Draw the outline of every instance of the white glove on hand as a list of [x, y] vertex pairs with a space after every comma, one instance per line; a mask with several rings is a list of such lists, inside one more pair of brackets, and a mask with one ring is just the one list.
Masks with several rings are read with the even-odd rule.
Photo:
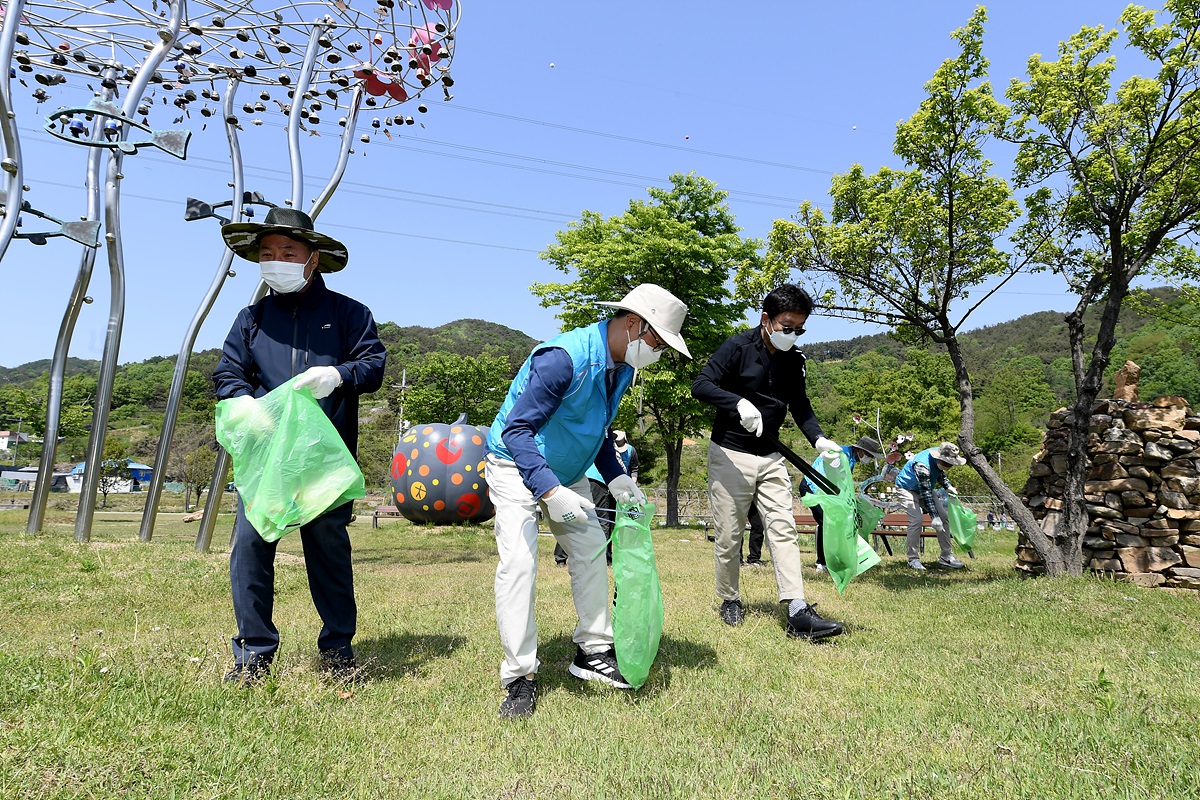
[[542, 496], [541, 500], [544, 505], [548, 517], [552, 520], [560, 523], [580, 521], [587, 517], [589, 511], [594, 511], [596, 505], [589, 499], [583, 497], [565, 486], [561, 485]]
[[228, 410], [228, 420], [231, 424], [240, 426], [244, 425], [250, 433], [256, 436], [265, 436], [275, 431], [276, 421], [257, 399], [250, 395], [242, 395], [224, 401]]
[[931, 522], [931, 526], [937, 534], [942, 534], [945, 530], [945, 524], [940, 515], [932, 516]]
[[841, 449], [840, 445], [828, 438], [822, 436], [817, 439], [815, 443], [815, 449], [819, 452], [823, 454], [830, 451], [834, 451], [840, 453]]
[[958, 496], [958, 490], [951, 484], [947, 483], [946, 486], [948, 495], [956, 497]]
[[330, 395], [343, 382], [340, 372], [333, 366], [315, 366], [306, 370], [294, 384], [294, 389], [308, 388], [315, 399], [320, 400]]
[[637, 485], [634, 479], [627, 475], [621, 475], [611, 481], [608, 485], [608, 489], [617, 502], [640, 505], [644, 504], [646, 500], [644, 493]]
[[756, 436], [761, 437], [763, 427], [763, 423], [761, 413], [754, 404], [743, 398], [737, 402], [737, 410], [740, 416], [741, 425], [749, 432], [754, 433]]

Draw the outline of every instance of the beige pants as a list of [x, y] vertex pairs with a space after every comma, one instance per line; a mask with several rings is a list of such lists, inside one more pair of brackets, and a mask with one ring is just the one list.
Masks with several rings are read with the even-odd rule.
[[[906, 541], [907, 557], [910, 561], [919, 559], [922, 537], [924, 513], [921, 506], [919, 493], [896, 487], [896, 494], [908, 517], [908, 524]], [[942, 530], [937, 536], [941, 557], [948, 558], [952, 556], [952, 538], [949, 531], [947, 510], [945, 502], [939, 495], [935, 494], [936, 513], [941, 519], [943, 525]]]
[[755, 502], [763, 521], [765, 538], [774, 568], [780, 601], [804, 598], [800, 556], [792, 507], [791, 478], [779, 453], [763, 457], [727, 449], [710, 442], [708, 471], [710, 504], [715, 526], [715, 555], [716, 593], [721, 600], [740, 600], [739, 585], [740, 560], [744, 530], [750, 503]]

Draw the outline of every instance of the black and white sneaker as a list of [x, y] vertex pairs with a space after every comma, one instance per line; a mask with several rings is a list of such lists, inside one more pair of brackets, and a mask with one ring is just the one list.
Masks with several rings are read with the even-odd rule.
[[725, 624], [732, 626], [736, 626], [741, 625], [744, 620], [744, 609], [740, 600], [724, 600], [720, 610], [720, 617]]
[[524, 677], [520, 677], [511, 682], [507, 687], [508, 695], [499, 707], [499, 716], [503, 719], [510, 719], [527, 718], [531, 716], [536, 706], [536, 680]]
[[580, 679], [590, 681], [594, 680], [609, 684], [620, 689], [633, 689], [632, 685], [626, 682], [618, 668], [615, 652], [612, 648], [595, 654], [585, 654], [582, 650], [577, 648], [577, 654], [569, 669], [570, 674]]

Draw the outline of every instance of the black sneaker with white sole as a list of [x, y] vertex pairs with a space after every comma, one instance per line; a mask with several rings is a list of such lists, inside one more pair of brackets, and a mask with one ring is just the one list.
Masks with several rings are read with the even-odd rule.
[[507, 688], [508, 695], [499, 707], [499, 716], [504, 719], [511, 719], [526, 718], [531, 716], [536, 706], [536, 679], [521, 677], [511, 682]]
[[615, 652], [612, 648], [595, 654], [585, 654], [582, 650], [577, 648], [577, 654], [569, 668], [570, 674], [583, 680], [604, 682], [620, 689], [633, 689], [632, 685], [627, 682], [619, 671]]

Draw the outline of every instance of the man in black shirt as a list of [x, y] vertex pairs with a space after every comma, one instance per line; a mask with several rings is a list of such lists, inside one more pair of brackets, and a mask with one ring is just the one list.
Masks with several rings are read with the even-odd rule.
[[728, 625], [739, 625], [745, 616], [738, 587], [743, 530], [750, 503], [755, 503], [762, 517], [777, 581], [779, 602], [788, 604], [787, 635], [817, 640], [842, 633], [841, 624], [821, 617], [804, 599], [800, 557], [793, 513], [791, 479], [775, 443], [787, 411], [819, 452], [840, 455], [839, 445], [825, 437], [806, 394], [804, 354], [793, 348], [813, 308], [812, 298], [800, 287], [787, 283], [773, 290], [764, 300], [760, 327], [729, 337], [710, 358], [691, 388], [694, 397], [717, 407], [709, 450], [709, 495], [715, 526], [716, 591], [722, 601], [721, 618]]

